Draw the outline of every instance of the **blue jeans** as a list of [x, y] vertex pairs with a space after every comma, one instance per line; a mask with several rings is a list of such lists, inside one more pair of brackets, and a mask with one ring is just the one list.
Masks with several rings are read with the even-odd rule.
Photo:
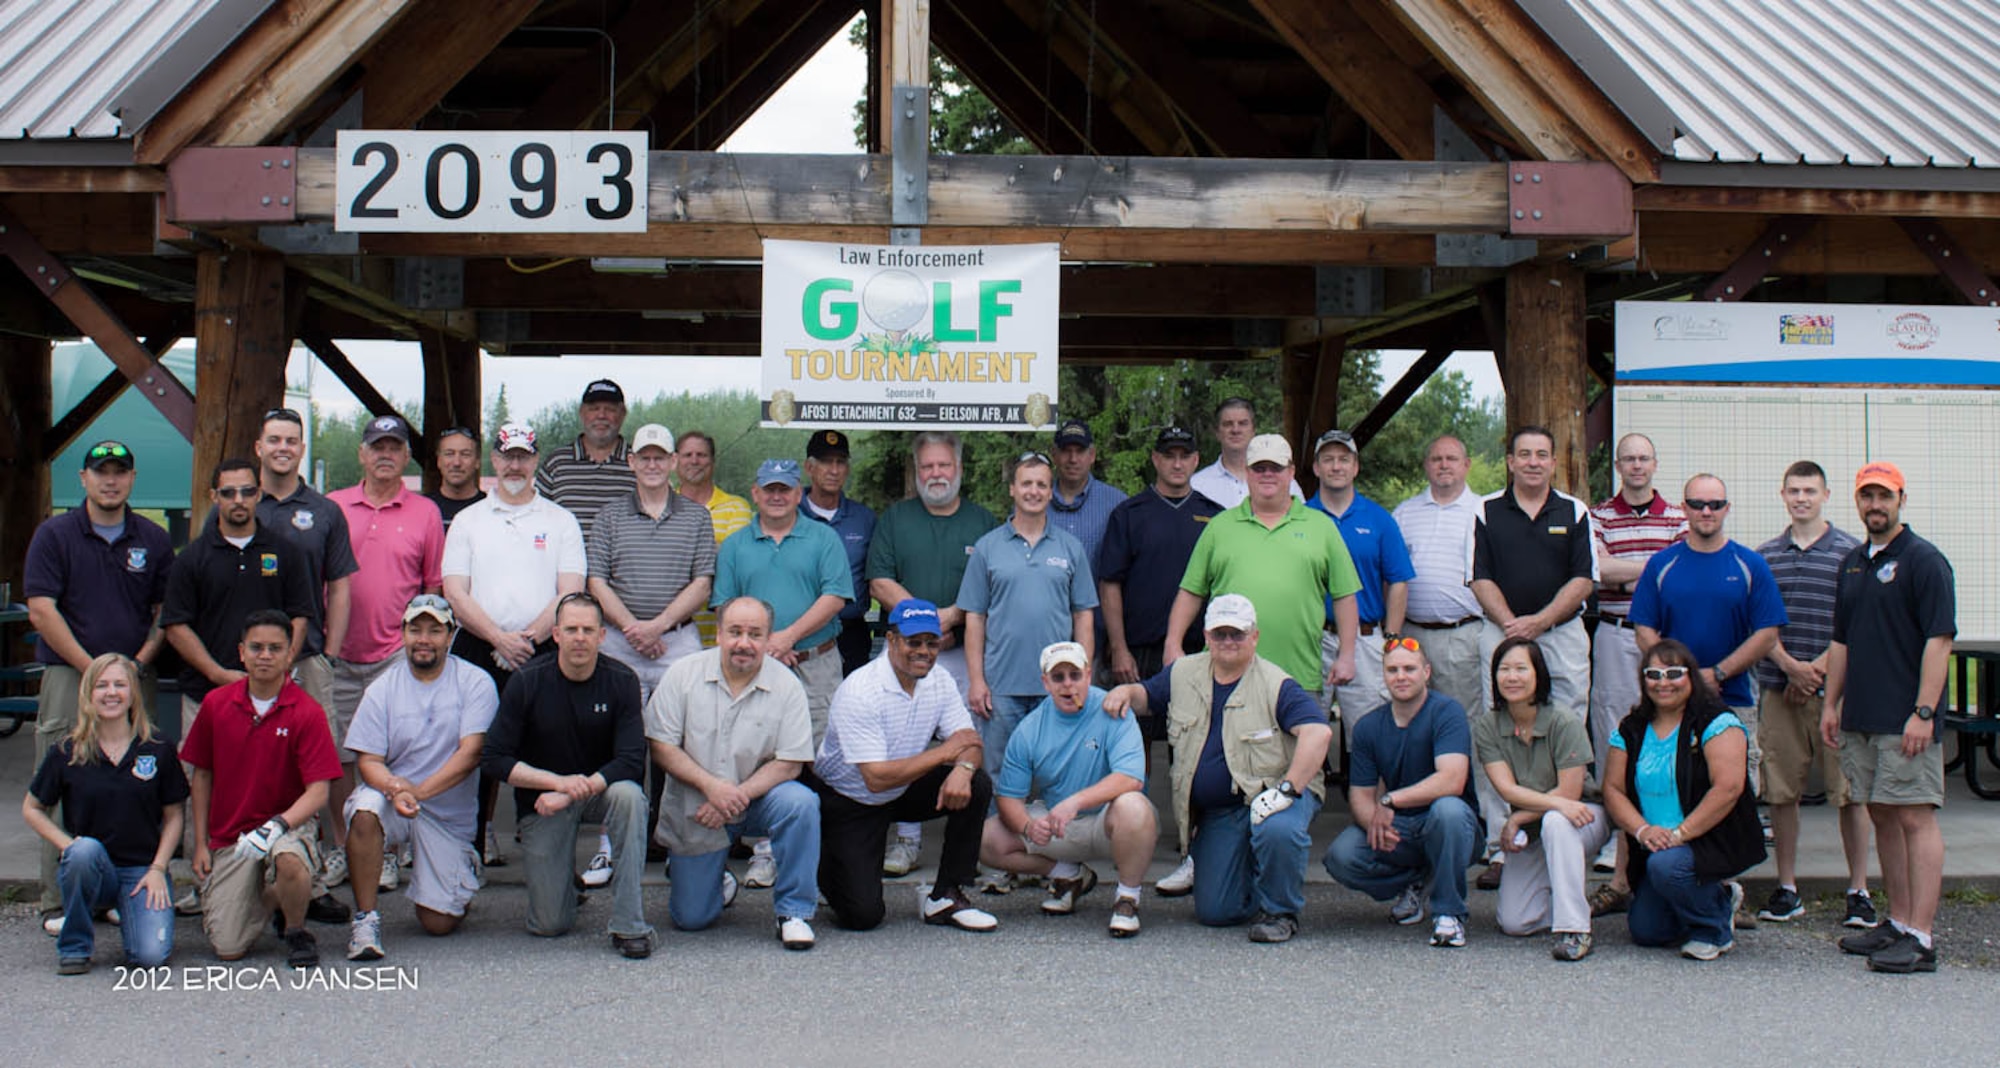
[[1426, 813], [1396, 813], [1393, 824], [1401, 839], [1394, 850], [1382, 853], [1370, 847], [1365, 829], [1352, 824], [1340, 833], [1324, 855], [1324, 867], [1336, 881], [1382, 902], [1394, 898], [1413, 882], [1429, 881], [1429, 908], [1434, 915], [1463, 918], [1467, 915], [1465, 874], [1480, 838], [1474, 811], [1460, 797], [1437, 798]]
[[1310, 791], [1289, 807], [1252, 826], [1248, 804], [1201, 812], [1189, 850], [1195, 864], [1194, 902], [1198, 922], [1212, 926], [1229, 926], [1244, 923], [1259, 914], [1296, 916], [1302, 908], [1304, 876], [1310, 848], [1310, 824], [1321, 805]]
[[58, 959], [90, 958], [94, 950], [94, 911], [117, 907], [121, 918], [124, 947], [130, 964], [148, 967], [164, 964], [171, 952], [174, 938], [174, 913], [171, 905], [157, 909], [147, 907], [144, 893], [131, 895], [149, 870], [146, 866], [115, 867], [100, 840], [78, 836], [61, 856], [57, 877], [65, 920], [57, 944]]
[[[1041, 694], [1016, 696], [992, 694], [991, 718], [973, 717], [983, 748], [983, 769], [996, 783], [1000, 778], [1007, 745], [1018, 726], [1043, 698]], [[997, 805], [990, 803], [986, 815], [991, 816], [997, 812]]]
[[[779, 784], [747, 806], [741, 821], [728, 827], [731, 837], [769, 837], [777, 872], [773, 890], [773, 909], [776, 916], [812, 919], [819, 894], [817, 880], [820, 858], [821, 830], [818, 794], [794, 779]], [[699, 930], [714, 924], [722, 911], [721, 878], [728, 855], [727, 847], [698, 855], [675, 852], [669, 856], [669, 916], [676, 929]]]
[[1695, 877], [1692, 848], [1684, 845], [1650, 854], [1646, 860], [1644, 876], [1634, 888], [1634, 897], [1629, 909], [1628, 924], [1634, 944], [1646, 946], [1676, 946], [1688, 941], [1700, 941], [1721, 947], [1732, 943], [1731, 892], [1724, 882], [1699, 883]]

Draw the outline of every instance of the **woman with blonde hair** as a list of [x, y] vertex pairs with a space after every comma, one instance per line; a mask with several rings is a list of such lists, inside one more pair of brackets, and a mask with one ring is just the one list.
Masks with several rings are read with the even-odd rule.
[[[164, 963], [172, 950], [174, 917], [167, 866], [180, 839], [189, 787], [172, 746], [157, 739], [138, 690], [139, 670], [133, 661], [114, 652], [95, 657], [81, 677], [77, 722], [68, 737], [50, 748], [23, 801], [23, 818], [30, 828], [62, 853], [57, 875], [64, 912], [57, 945], [59, 975], [85, 974], [89, 969], [95, 940], [94, 915], [101, 910], [119, 909], [126, 955], [130, 964], [149, 967]], [[61, 828], [48, 816], [51, 807], [62, 805]]]

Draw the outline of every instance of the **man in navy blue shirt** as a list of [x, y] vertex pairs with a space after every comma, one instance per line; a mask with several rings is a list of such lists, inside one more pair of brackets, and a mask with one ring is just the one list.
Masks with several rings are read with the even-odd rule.
[[1428, 906], [1435, 917], [1431, 945], [1453, 949], [1465, 945], [1466, 871], [1479, 838], [1476, 817], [1465, 800], [1470, 764], [1470, 732], [1464, 710], [1453, 699], [1429, 689], [1430, 663], [1414, 639], [1400, 638], [1391, 643], [1384, 656], [1384, 676], [1391, 703], [1364, 717], [1355, 727], [1349, 779], [1349, 800], [1354, 823], [1340, 833], [1325, 855], [1324, 866], [1334, 879], [1379, 901], [1395, 899], [1390, 915], [1398, 924], [1413, 925], [1425, 918], [1424, 887], [1429, 886]]
[[808, 440], [805, 463], [806, 489], [800, 512], [832, 527], [838, 535], [850, 567], [854, 596], [839, 613], [841, 628], [836, 639], [842, 662], [843, 679], [871, 659], [872, 641], [867, 613], [871, 604], [865, 574], [867, 559], [877, 515], [867, 506], [846, 496], [843, 490], [850, 477], [850, 444], [846, 435], [836, 430], [816, 430]]

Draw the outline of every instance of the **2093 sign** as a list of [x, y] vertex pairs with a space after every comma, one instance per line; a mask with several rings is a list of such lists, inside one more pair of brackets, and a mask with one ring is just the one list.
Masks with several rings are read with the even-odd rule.
[[643, 132], [487, 132], [346, 130], [337, 134], [336, 231], [362, 232], [644, 232], [647, 222], [647, 135]]

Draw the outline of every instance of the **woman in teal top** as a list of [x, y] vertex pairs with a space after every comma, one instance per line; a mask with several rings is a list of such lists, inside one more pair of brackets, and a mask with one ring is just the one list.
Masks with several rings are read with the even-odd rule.
[[1643, 945], [1679, 945], [1684, 957], [1710, 961], [1733, 948], [1733, 915], [1742, 891], [1730, 878], [1763, 860], [1764, 849], [1747, 780], [1747, 735], [1743, 725], [1707, 684], [1692, 653], [1680, 642], [1665, 640], [1647, 650], [1641, 662], [1641, 700], [1610, 741], [1603, 791], [1606, 810], [1629, 838], [1628, 871], [1635, 893], [1628, 920], [1634, 942]]

